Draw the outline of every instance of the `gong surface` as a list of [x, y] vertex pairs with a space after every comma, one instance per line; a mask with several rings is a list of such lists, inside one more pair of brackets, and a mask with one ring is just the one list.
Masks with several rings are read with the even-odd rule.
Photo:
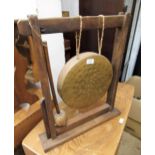
[[78, 108], [76, 109], [84, 108], [96, 103], [98, 101], [103, 97], [108, 89], [112, 79], [113, 74], [112, 67], [112, 66], [108, 59], [105, 57], [92, 52], [87, 52], [79, 55], [79, 59], [78, 60], [76, 56], [72, 58], [66, 63], [64, 67], [60, 73], [58, 80], [58, 90], [59, 94], [65, 103], [69, 106], [73, 108]]

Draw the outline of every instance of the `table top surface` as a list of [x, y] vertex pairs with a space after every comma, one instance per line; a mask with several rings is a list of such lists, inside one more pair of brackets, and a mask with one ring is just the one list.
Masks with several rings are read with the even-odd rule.
[[[121, 83], [119, 83], [118, 86], [115, 103], [115, 107], [122, 113], [120, 115], [108, 121], [103, 123], [100, 125], [69, 141], [53, 149], [46, 153], [45, 154], [39, 137], [41, 133], [45, 132], [44, 126], [42, 121], [25, 137], [22, 144], [26, 155], [31, 155], [35, 154], [42, 155], [113, 155], [116, 153], [125, 125], [128, 116], [132, 101], [134, 90], [133, 86], [127, 84]], [[120, 122], [121, 117], [124, 121]], [[68, 112], [72, 113], [72, 110]]]

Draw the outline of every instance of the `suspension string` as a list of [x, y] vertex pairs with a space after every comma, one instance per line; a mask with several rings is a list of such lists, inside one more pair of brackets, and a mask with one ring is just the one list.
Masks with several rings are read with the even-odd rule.
[[101, 44], [103, 44], [104, 30], [104, 16], [102, 15], [98, 15], [101, 16], [102, 20], [102, 26], [101, 33], [100, 35], [100, 30], [99, 28], [97, 32], [98, 36], [98, 49], [99, 55], [101, 55], [101, 51], [103, 47], [103, 45]]
[[75, 35], [76, 43], [76, 53], [77, 59], [79, 59], [79, 55], [80, 51], [81, 42], [82, 28], [82, 18], [83, 17], [79, 16], [80, 22], [80, 29], [78, 33], [77, 31]]

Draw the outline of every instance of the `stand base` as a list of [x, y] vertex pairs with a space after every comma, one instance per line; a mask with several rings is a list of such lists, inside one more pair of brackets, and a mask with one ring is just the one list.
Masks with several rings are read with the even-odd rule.
[[120, 113], [117, 109], [113, 109], [115, 110], [107, 112], [104, 114], [100, 115], [97, 117], [93, 119], [86, 122], [85, 123], [78, 126], [59, 135], [58, 135], [56, 139], [51, 139], [51, 138], [49, 139], [47, 138], [46, 133], [41, 134], [40, 137], [43, 148], [45, 152], [49, 151], [51, 149], [59, 145], [64, 143], [65, 142], [70, 140], [77, 136], [78, 136], [83, 133], [104, 122], [115, 117], [116, 115], [117, 117]]

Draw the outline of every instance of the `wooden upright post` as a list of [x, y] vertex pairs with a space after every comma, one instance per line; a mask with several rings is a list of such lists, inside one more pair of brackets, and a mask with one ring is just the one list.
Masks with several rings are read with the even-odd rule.
[[113, 110], [114, 106], [115, 99], [117, 88], [118, 83], [119, 79], [120, 73], [122, 62], [125, 46], [126, 43], [128, 30], [131, 17], [131, 16], [128, 12], [124, 17], [124, 19], [123, 24], [121, 28], [117, 28], [116, 31], [114, 43], [114, 46], [112, 58], [113, 75], [113, 77], [112, 82], [108, 91], [107, 99], [107, 103], [111, 105], [110, 109]]
[[47, 73], [48, 73], [49, 81], [50, 85], [53, 98], [53, 100], [55, 107], [57, 113], [58, 113], [59, 115], [60, 111], [57, 99], [54, 87], [53, 77], [51, 69], [49, 57], [48, 52], [47, 43], [43, 43], [44, 54], [44, 58], [46, 63]]
[[49, 83], [49, 81], [47, 72], [46, 65], [43, 53], [43, 47], [40, 32], [39, 23], [38, 25], [38, 20], [37, 16], [35, 16], [31, 15], [30, 17], [29, 15], [29, 24], [31, 29], [32, 39], [33, 37], [34, 50], [36, 58], [36, 63], [38, 64], [39, 72], [40, 81], [41, 81], [42, 92], [45, 99], [45, 104], [47, 112], [48, 124], [50, 132], [50, 135], [47, 136], [53, 138], [56, 138], [56, 130], [54, 125], [55, 123], [53, 113], [53, 109], [52, 111], [53, 106], [51, 98]]

